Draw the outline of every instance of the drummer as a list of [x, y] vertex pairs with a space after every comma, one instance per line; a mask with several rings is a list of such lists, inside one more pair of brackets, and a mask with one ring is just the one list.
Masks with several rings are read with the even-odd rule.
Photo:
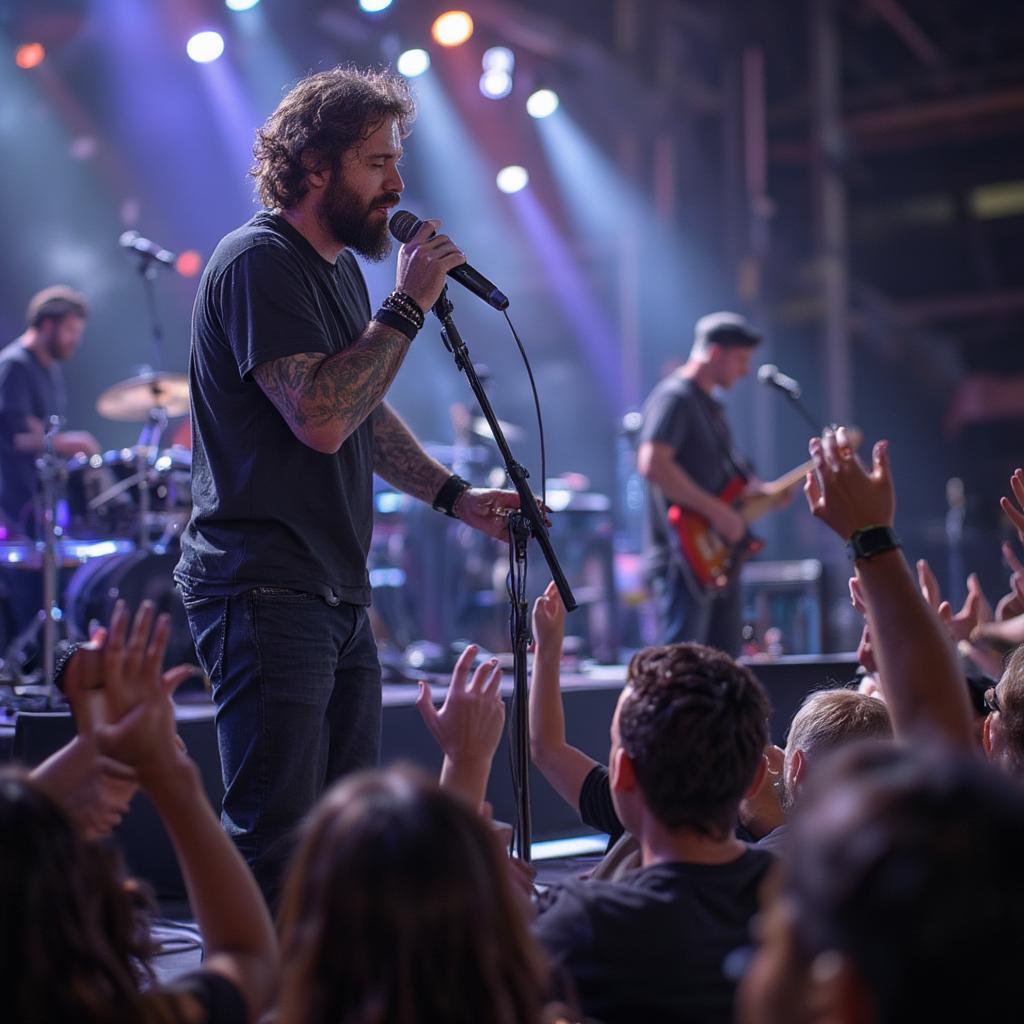
[[[65, 417], [67, 402], [66, 391], [61, 364], [71, 358], [81, 342], [88, 313], [87, 301], [82, 295], [64, 285], [54, 285], [35, 294], [28, 303], [26, 331], [0, 351], [0, 508], [10, 521], [24, 532], [34, 534], [33, 507], [36, 474], [35, 461], [43, 451], [46, 426], [51, 416]], [[100, 453], [99, 444], [93, 435], [85, 431], [62, 431], [55, 436], [55, 450], [58, 455], [69, 457], [81, 452], [91, 455]]]

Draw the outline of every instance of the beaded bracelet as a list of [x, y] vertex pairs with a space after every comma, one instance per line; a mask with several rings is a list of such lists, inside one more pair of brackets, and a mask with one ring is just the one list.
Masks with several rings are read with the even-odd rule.
[[386, 297], [382, 304], [382, 309], [389, 310], [405, 317], [416, 325], [417, 330], [424, 326], [425, 316], [423, 311], [411, 296], [406, 293], [396, 290]]

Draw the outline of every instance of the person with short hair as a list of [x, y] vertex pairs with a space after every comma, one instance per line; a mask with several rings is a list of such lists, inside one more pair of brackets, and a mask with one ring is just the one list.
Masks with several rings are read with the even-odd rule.
[[606, 772], [616, 813], [641, 846], [641, 868], [616, 881], [590, 880], [570, 882], [554, 890], [535, 924], [540, 939], [572, 981], [587, 1015], [608, 1022], [651, 1020], [731, 1021], [735, 980], [730, 966], [732, 955], [749, 941], [748, 926], [757, 906], [757, 890], [774, 859], [771, 854], [741, 842], [735, 834], [740, 801], [759, 786], [765, 770], [762, 755], [768, 734], [769, 701], [751, 671], [721, 652], [693, 643], [647, 648], [634, 656], [613, 718], [608, 770], [595, 766], [592, 774]]
[[846, 1024], [896, 1024], [915, 1020], [953, 1024], [1004, 1017], [1015, 1002], [1007, 987], [1019, 968], [1020, 937], [1024, 932], [1024, 899], [1020, 884], [1020, 866], [1024, 859], [1024, 797], [1016, 784], [982, 762], [968, 748], [953, 750], [933, 740], [913, 746], [865, 742], [838, 753], [811, 781], [794, 817], [789, 853], [777, 886], [771, 887], [759, 929], [760, 948], [743, 979], [737, 1004], [739, 1024], [804, 1024], [825, 1020]]
[[[788, 820], [812, 771], [819, 762], [833, 752], [854, 742], [871, 739], [892, 739], [892, 726], [887, 707], [881, 699], [845, 687], [812, 692], [804, 700], [791, 722], [775, 791], [779, 820], [757, 843], [760, 848], [782, 853], [788, 840], [789, 827]], [[740, 812], [749, 830], [757, 835], [755, 825]]]
[[428, 455], [384, 398], [450, 271], [466, 259], [430, 219], [399, 250], [395, 289], [374, 313], [355, 254], [381, 261], [389, 251], [388, 215], [405, 187], [398, 166], [415, 111], [407, 81], [387, 72], [337, 67], [305, 77], [290, 90], [256, 135], [254, 177], [264, 209], [219, 242], [201, 278], [193, 315], [189, 378], [192, 404], [192, 517], [181, 538], [181, 557], [175, 571], [200, 661], [212, 682], [225, 793], [222, 819], [273, 904], [295, 827], [331, 780], [378, 762], [381, 724], [381, 670], [368, 615], [370, 592], [367, 558], [373, 525], [372, 478], [376, 472], [393, 486], [495, 537], [507, 535], [505, 512], [520, 501], [515, 493], [475, 489]]
[[[72, 358], [82, 341], [89, 309], [85, 296], [64, 285], [54, 285], [38, 292], [30, 299], [26, 313], [26, 331], [0, 351], [0, 510], [24, 533], [37, 536], [40, 528], [35, 521], [36, 461], [44, 449], [44, 437], [53, 416], [63, 419], [67, 412], [67, 396], [62, 365]], [[61, 430], [53, 437], [54, 450], [60, 457], [70, 457], [80, 452], [92, 455], [100, 452], [99, 443], [89, 432]]]
[[741, 612], [738, 580], [732, 580], [719, 594], [705, 594], [682, 554], [668, 517], [671, 505], [703, 516], [720, 538], [731, 545], [740, 542], [747, 533], [746, 522], [737, 510], [718, 496], [729, 482], [738, 477], [746, 481], [749, 494], [758, 493], [761, 486], [747, 460], [736, 449], [721, 403], [713, 396], [717, 389], [728, 389], [749, 373], [752, 350], [761, 342], [761, 336], [742, 315], [720, 312], [702, 317], [696, 324], [694, 342], [687, 362], [658, 383], [644, 404], [637, 459], [638, 472], [649, 482], [644, 548], [645, 575], [654, 599], [660, 643], [689, 642], [705, 643], [737, 656], [741, 642]]

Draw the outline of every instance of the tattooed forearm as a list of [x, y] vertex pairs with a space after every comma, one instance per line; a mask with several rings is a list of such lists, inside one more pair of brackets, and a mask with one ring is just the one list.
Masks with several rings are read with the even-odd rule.
[[374, 469], [377, 474], [395, 487], [423, 501], [432, 502], [450, 474], [449, 470], [427, 454], [402, 420], [387, 404], [383, 402], [374, 421]]
[[253, 372], [258, 384], [289, 425], [295, 435], [304, 443], [323, 452], [335, 452], [344, 441], [373, 411], [383, 399], [408, 350], [409, 342], [404, 334], [372, 321], [352, 346], [328, 357], [315, 353], [304, 353], [275, 360], [257, 366]]

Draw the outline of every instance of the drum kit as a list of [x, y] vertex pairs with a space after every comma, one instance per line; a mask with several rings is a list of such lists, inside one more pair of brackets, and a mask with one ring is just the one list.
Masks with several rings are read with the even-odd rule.
[[[183, 604], [173, 582], [179, 538], [191, 515], [191, 446], [164, 443], [169, 419], [189, 413], [188, 379], [179, 373], [147, 372], [112, 385], [99, 396], [95, 408], [105, 419], [142, 424], [135, 446], [65, 459], [53, 452], [52, 438], [61, 424], [53, 422], [47, 435], [51, 441], [37, 463], [39, 540], [0, 538], [0, 590], [7, 591], [7, 645], [0, 676], [12, 694], [1, 701], [19, 707], [55, 707], [62, 702], [52, 685], [55, 661], [65, 645], [88, 639], [94, 624], [108, 622], [119, 597], [133, 606], [148, 598], [173, 618], [167, 664], [196, 659]], [[504, 609], [507, 556], [504, 546], [375, 481], [373, 542], [368, 563], [374, 591], [373, 623], [385, 665], [413, 667], [408, 652], [425, 646], [444, 651], [438, 665], [446, 665], [458, 637], [471, 637], [497, 650], [507, 646]], [[603, 660], [615, 645], [607, 620], [613, 605], [610, 501], [606, 496], [590, 493], [585, 479], [571, 475], [549, 481], [548, 498], [568, 571], [601, 624], [584, 626], [590, 651]], [[498, 487], [505, 483], [485, 421], [453, 411], [454, 444], [426, 444], [427, 451], [476, 485]], [[521, 435], [522, 429], [506, 423], [506, 436]]]
[[[43, 454], [37, 461], [37, 502], [38, 540], [0, 539], [0, 562], [6, 583], [8, 627], [14, 637], [6, 649], [2, 670], [15, 693], [52, 707], [60, 703], [60, 695], [51, 690], [55, 662], [63, 645], [87, 639], [94, 623], [108, 622], [117, 598], [124, 598], [132, 607], [147, 598], [172, 616], [172, 638], [168, 652], [168, 663], [195, 659], [183, 606], [172, 580], [179, 536], [191, 514], [191, 450], [183, 445], [163, 445], [169, 419], [189, 413], [188, 378], [177, 373], [147, 372], [112, 385], [99, 396], [95, 408], [106, 419], [143, 424], [138, 441], [131, 447], [65, 459], [55, 453], [52, 439], [61, 426], [56, 417], [50, 424]], [[40, 592], [43, 606], [26, 622], [33, 604], [38, 607]]]

